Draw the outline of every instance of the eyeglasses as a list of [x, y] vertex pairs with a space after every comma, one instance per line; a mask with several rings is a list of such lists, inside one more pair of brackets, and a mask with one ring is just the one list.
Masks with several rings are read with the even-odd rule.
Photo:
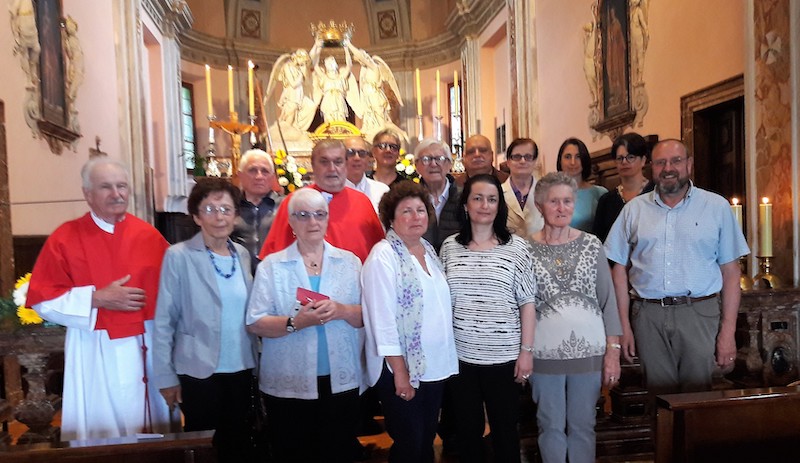
[[422, 165], [427, 166], [431, 164], [432, 162], [436, 164], [441, 165], [451, 160], [447, 156], [441, 155], [439, 156], [423, 156], [417, 159]]
[[368, 150], [358, 149], [348, 148], [346, 151], [346, 156], [348, 159], [356, 156], [357, 154], [361, 159], [365, 159], [373, 156], [371, 154]]
[[661, 159], [655, 160], [651, 163], [654, 167], [663, 168], [669, 163], [674, 166], [677, 167], [681, 166], [687, 159], [682, 157], [677, 157], [669, 160], [665, 159]]
[[510, 160], [517, 162], [523, 161], [531, 162], [535, 160], [537, 158], [532, 154], [514, 154], [510, 155]]
[[399, 151], [400, 149], [400, 145], [398, 144], [390, 143], [386, 142], [376, 143], [374, 146], [381, 150]]
[[485, 154], [490, 152], [492, 150], [488, 147], [484, 147], [483, 146], [479, 147], [471, 147], [467, 149], [466, 148], [465, 154], [468, 155], [475, 155], [479, 153], [481, 154]]
[[231, 206], [222, 205], [220, 206], [207, 205], [204, 207], [200, 208], [200, 212], [206, 215], [211, 216], [216, 215], [216, 213], [220, 213], [224, 216], [230, 216], [234, 214], [235, 208]]
[[323, 210], [318, 210], [316, 211], [297, 211], [291, 214], [294, 217], [298, 220], [304, 222], [309, 221], [312, 217], [319, 221], [325, 220], [328, 216], [328, 212]]
[[626, 161], [630, 164], [634, 162], [638, 156], [637, 156], [633, 154], [629, 154], [624, 156], [619, 156], [614, 159], [616, 163], [620, 164], [624, 161]]

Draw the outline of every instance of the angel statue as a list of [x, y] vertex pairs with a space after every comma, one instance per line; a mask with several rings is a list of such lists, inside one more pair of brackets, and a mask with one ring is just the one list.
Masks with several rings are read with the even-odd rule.
[[280, 114], [278, 118], [278, 122], [283, 133], [288, 139], [295, 139], [301, 137], [307, 130], [314, 117], [316, 106], [313, 100], [309, 97], [311, 90], [309, 75], [309, 68], [310, 60], [309, 53], [303, 49], [299, 49], [294, 52], [281, 55], [276, 61], [271, 71], [267, 88], [262, 103], [266, 106], [267, 101], [279, 84], [283, 87], [277, 104], [280, 109]]
[[361, 65], [359, 73], [359, 81], [361, 100], [361, 108], [363, 113], [361, 131], [369, 141], [377, 133], [387, 127], [399, 132], [403, 132], [400, 128], [393, 124], [390, 117], [390, 108], [389, 100], [384, 90], [384, 83], [388, 83], [390, 88], [401, 107], [403, 105], [398, 86], [393, 74], [386, 62], [378, 56], [370, 56], [365, 50], [357, 48], [350, 43], [347, 44], [354, 57]]
[[319, 103], [319, 108], [325, 122], [346, 121], [349, 112], [347, 107], [348, 103], [359, 118], [361, 114], [358, 96], [358, 89], [354, 77], [351, 72], [352, 66], [352, 59], [349, 49], [345, 45], [344, 50], [346, 63], [344, 67], [340, 68], [334, 56], [326, 56], [323, 67], [319, 63], [320, 53], [323, 43], [322, 39], [317, 39], [309, 54], [314, 68], [314, 101]]

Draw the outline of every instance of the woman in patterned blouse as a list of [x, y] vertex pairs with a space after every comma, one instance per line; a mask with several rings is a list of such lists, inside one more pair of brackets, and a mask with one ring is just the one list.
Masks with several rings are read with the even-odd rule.
[[565, 173], [549, 173], [538, 181], [534, 193], [534, 201], [544, 218], [544, 229], [533, 235], [532, 251], [534, 271], [537, 277], [536, 326], [533, 348], [535, 366], [532, 381], [533, 400], [537, 402], [538, 444], [544, 463], [569, 461], [575, 463], [595, 461], [595, 405], [600, 395], [601, 385], [612, 386], [618, 381], [620, 373], [620, 344], [621, 326], [610, 272], [601, 242], [595, 236], [571, 227], [577, 187], [575, 180]]

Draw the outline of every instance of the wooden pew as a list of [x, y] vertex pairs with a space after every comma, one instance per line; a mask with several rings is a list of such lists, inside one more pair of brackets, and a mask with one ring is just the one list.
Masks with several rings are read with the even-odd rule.
[[215, 463], [216, 459], [212, 444], [213, 431], [200, 431], [168, 434], [161, 438], [151, 439], [138, 439], [132, 436], [127, 437], [64, 442], [56, 446], [48, 444], [35, 444], [28, 446], [10, 446], [7, 452], [0, 451], [0, 460], [4, 463], [45, 463], [61, 461], [76, 463]]
[[729, 390], [663, 395], [657, 397], [656, 463], [677, 462], [709, 462], [713, 461], [736, 462], [800, 462], [800, 387], [773, 387], [767, 388]]

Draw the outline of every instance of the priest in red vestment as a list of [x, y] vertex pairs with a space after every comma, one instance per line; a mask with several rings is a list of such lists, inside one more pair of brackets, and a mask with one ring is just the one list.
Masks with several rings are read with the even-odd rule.
[[[345, 187], [346, 178], [346, 147], [340, 140], [327, 139], [321, 141], [313, 148], [311, 158], [315, 181], [310, 187], [319, 190], [329, 203], [329, 214], [328, 227], [325, 240], [332, 245], [352, 252], [358, 256], [362, 262], [366, 259], [372, 247], [384, 237], [384, 232], [370, 199], [359, 191]], [[284, 249], [296, 240], [288, 223], [288, 198], [281, 203], [259, 257], [262, 261], [267, 255]]]
[[90, 159], [82, 168], [83, 192], [91, 212], [60, 226], [47, 240], [34, 267], [28, 293], [27, 305], [33, 308], [45, 319], [67, 327], [65, 346], [65, 370], [62, 412], [62, 440], [118, 437], [145, 432], [169, 432], [169, 411], [157, 390], [146, 382], [151, 367], [150, 340], [162, 259], [168, 244], [152, 226], [127, 212], [129, 192], [129, 178], [126, 168], [119, 162], [103, 157]]

